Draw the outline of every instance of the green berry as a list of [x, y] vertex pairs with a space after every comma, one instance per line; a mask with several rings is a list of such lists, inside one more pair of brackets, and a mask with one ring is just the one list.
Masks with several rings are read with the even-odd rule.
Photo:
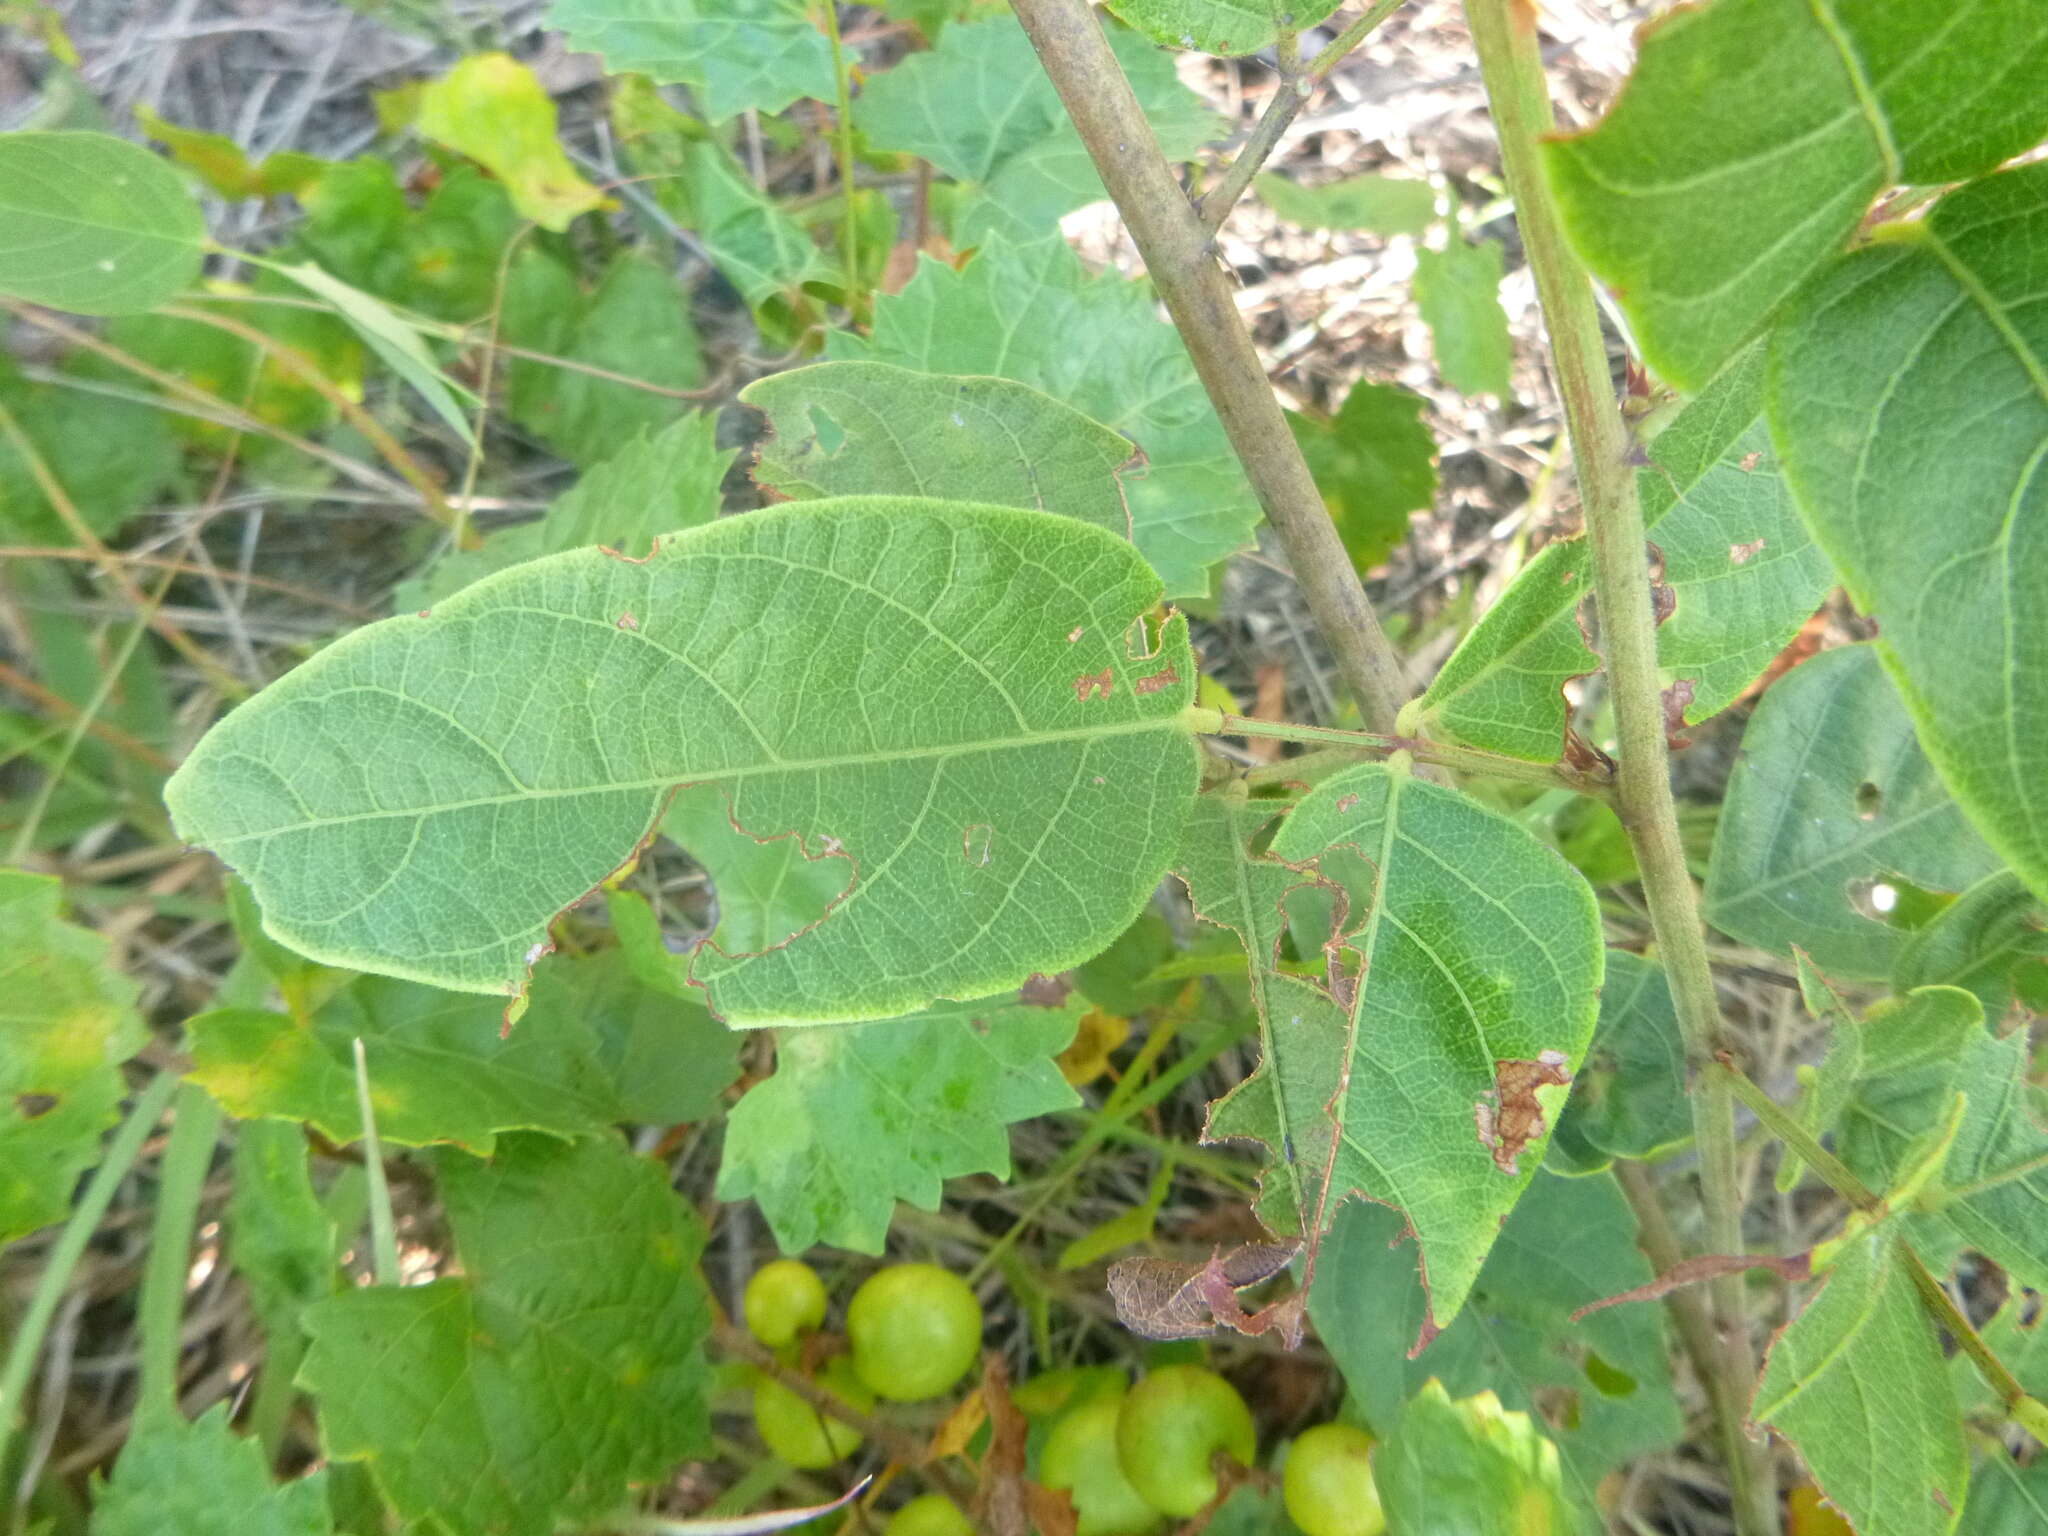
[[943, 1494], [931, 1493], [910, 1500], [892, 1516], [885, 1529], [885, 1536], [973, 1536], [974, 1527], [954, 1502]]
[[760, 1268], [748, 1282], [742, 1299], [746, 1325], [755, 1338], [772, 1349], [783, 1349], [800, 1335], [816, 1330], [823, 1322], [827, 1306], [825, 1287], [817, 1274], [806, 1262], [781, 1258]]
[[1048, 1489], [1069, 1491], [1078, 1517], [1077, 1536], [1144, 1536], [1161, 1524], [1162, 1512], [1146, 1501], [1124, 1473], [1117, 1451], [1117, 1426], [1124, 1394], [1113, 1393], [1089, 1398], [1059, 1418], [1045, 1441], [1040, 1460], [1040, 1482]]
[[[794, 1468], [813, 1470], [828, 1466], [857, 1450], [864, 1438], [858, 1430], [828, 1415], [776, 1379], [764, 1374], [757, 1380], [752, 1397], [756, 1431], [771, 1454]], [[819, 1383], [848, 1406], [863, 1411], [873, 1407], [873, 1395], [847, 1366], [843, 1356], [834, 1358], [820, 1374]]]
[[1287, 1513], [1307, 1536], [1380, 1536], [1387, 1528], [1369, 1458], [1374, 1439], [1368, 1432], [1349, 1425], [1332, 1423], [1308, 1429], [1293, 1442], [1283, 1473], [1283, 1494]]
[[964, 1281], [945, 1269], [924, 1263], [885, 1267], [862, 1284], [848, 1306], [846, 1325], [855, 1370], [879, 1396], [896, 1401], [914, 1401], [939, 1396], [960, 1381], [973, 1365], [980, 1351], [983, 1319], [980, 1304]]
[[1215, 1499], [1219, 1490], [1212, 1459], [1219, 1449], [1246, 1466], [1256, 1457], [1256, 1431], [1245, 1401], [1223, 1377], [1200, 1365], [1172, 1365], [1152, 1371], [1127, 1394], [1116, 1424], [1116, 1444], [1121, 1467], [1143, 1499], [1177, 1519], [1190, 1519]]

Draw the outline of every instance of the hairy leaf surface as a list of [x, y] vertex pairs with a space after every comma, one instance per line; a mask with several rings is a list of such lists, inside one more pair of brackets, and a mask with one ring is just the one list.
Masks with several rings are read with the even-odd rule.
[[1940, 1345], [1893, 1238], [1880, 1234], [1858, 1240], [1843, 1251], [1821, 1291], [1771, 1346], [1752, 1407], [1752, 1418], [1780, 1431], [1797, 1447], [1828, 1500], [1845, 1513], [1861, 1536], [1947, 1536], [1963, 1513], [1970, 1463], [1955, 1397]]
[[[1756, 349], [1741, 356], [1649, 442], [1647, 466], [1636, 477], [1647, 532], [1661, 555], [1661, 578], [1676, 606], [1657, 632], [1663, 686], [1691, 688], [1681, 716], [1687, 725], [1707, 719], [1733, 703], [1793, 637], [1822, 600], [1834, 578], [1792, 506], [1763, 419], [1764, 356]], [[1559, 757], [1569, 714], [1562, 686], [1602, 665], [1581, 631], [1577, 610], [1591, 592], [1591, 560], [1583, 537], [1547, 546], [1484, 613], [1430, 685], [1424, 699], [1432, 726], [1479, 747], [1543, 762]]]
[[[1957, 190], [1899, 240], [1883, 242], [1844, 260], [1794, 302], [1774, 338], [1770, 415], [1800, 507], [1860, 608], [1881, 625], [1878, 644], [1936, 769], [1983, 835], [2039, 895], [2048, 896], [2048, 616], [2040, 600], [2048, 588], [2048, 312], [2038, 299], [2048, 281], [2048, 165], [2038, 163]], [[2035, 13], [2041, 60], [2048, 65], [2048, 13]]]
[[634, 853], [678, 783], [721, 785], [738, 825], [845, 861], [850, 890], [825, 921], [763, 955], [700, 951], [693, 972], [722, 1016], [739, 1025], [895, 1017], [947, 994], [981, 995], [1086, 960], [1130, 921], [1165, 869], [1195, 785], [1195, 749], [1181, 715], [1194, 685], [1183, 620], [1169, 619], [1153, 651], [1134, 645], [1133, 624], [1157, 602], [1158, 583], [1126, 543], [1073, 520], [1011, 509], [889, 498], [847, 498], [789, 505], [687, 531], [641, 563], [583, 550], [487, 577], [423, 617], [395, 617], [343, 639], [234, 712], [200, 743], [165, 792], [182, 835], [217, 850], [249, 879], [273, 935], [316, 958], [468, 991], [517, 994], [554, 918]]
[[1869, 900], [1873, 885], [1892, 877], [1935, 891], [1958, 892], [1999, 869], [2000, 860], [1977, 838], [1927, 762], [1893, 687], [1870, 646], [1852, 646], [1821, 653], [1774, 683], [1748, 725], [1718, 825], [1705, 891], [1706, 916], [1716, 927], [1747, 943], [1782, 954], [1799, 945], [1828, 974], [1842, 980], [1885, 978], [1908, 936], [1886, 922]]
[[92, 1536], [328, 1536], [333, 1529], [324, 1470], [281, 1484], [274, 1484], [261, 1446], [229, 1428], [229, 1406], [222, 1402], [191, 1423], [175, 1415], [156, 1414], [139, 1423], [121, 1451], [111, 1478], [96, 1488], [91, 1526]]
[[835, 95], [830, 45], [801, 0], [556, 0], [547, 24], [566, 33], [571, 47], [601, 55], [610, 74], [645, 74], [660, 83], [689, 85], [709, 119], [719, 123], [747, 110], [775, 113], [802, 96], [828, 101]]
[[125, 1090], [118, 1066], [142, 1046], [148, 1035], [136, 1008], [137, 986], [112, 967], [105, 939], [60, 917], [61, 883], [57, 878], [0, 869], [0, 1243], [64, 1217], [78, 1175], [97, 1159], [102, 1132], [112, 1123]]
[[421, 1286], [359, 1289], [315, 1304], [305, 1315], [313, 1343], [299, 1378], [318, 1400], [324, 1448], [336, 1460], [367, 1460], [383, 1492], [404, 1518], [478, 1536], [546, 1536], [561, 1522], [594, 1522], [616, 1514], [630, 1481], [655, 1480], [707, 1442], [708, 1370], [700, 1348], [710, 1329], [710, 1299], [696, 1267], [704, 1236], [698, 1217], [669, 1187], [666, 1170], [605, 1137], [565, 1143], [526, 1135], [506, 1138], [490, 1163], [448, 1152], [436, 1164], [463, 1274]]
[[1248, 541], [1260, 513], [1177, 332], [1157, 319], [1150, 288], [1109, 275], [1089, 278], [1065, 240], [1054, 237], [1022, 246], [992, 238], [962, 272], [927, 258], [900, 295], [878, 299], [874, 335], [864, 341], [838, 330], [828, 339], [827, 356], [887, 362], [935, 374], [1000, 376], [1030, 385], [1130, 438], [1146, 456], [1146, 469], [1125, 477], [1135, 545], [1161, 577], [1169, 597], [1206, 592], [1210, 566]]
[[0, 135], [0, 293], [75, 312], [106, 315], [145, 312], [175, 295], [198, 279], [207, 234], [200, 209], [176, 171], [151, 152], [104, 133], [21, 131]]
[[821, 364], [771, 375], [746, 386], [739, 398], [768, 413], [774, 437], [761, 445], [755, 481], [797, 500], [847, 494], [907, 494], [1021, 507], [1075, 517], [1128, 539], [1132, 530], [1118, 472], [1136, 456], [1128, 439], [1031, 387], [1002, 378], [942, 376], [881, 363], [848, 361]]
[[[1534, 1177], [1565, 1093], [1520, 1082], [1547, 1067], [1547, 1080], [1577, 1069], [1594, 1029], [1604, 957], [1595, 900], [1583, 877], [1533, 835], [1462, 795], [1372, 764], [1331, 777], [1300, 803], [1272, 839], [1271, 856], [1315, 869], [1342, 890], [1326, 951], [1340, 971], [1335, 993], [1351, 993], [1339, 1061], [1345, 1091], [1335, 1105], [1335, 1149], [1316, 1176], [1327, 1180], [1332, 1203], [1354, 1192], [1400, 1209], [1415, 1234], [1432, 1301], [1427, 1334], [1457, 1317], [1503, 1221]], [[1329, 1141], [1327, 1112], [1294, 1127], [1295, 1148]]]
[[1979, 0], [1924, 6], [1880, 0], [1720, 0], [1672, 10], [1644, 31], [1637, 68], [1613, 109], [1595, 129], [1548, 146], [1548, 168], [1570, 232], [1594, 271], [1617, 292], [1651, 367], [1681, 388], [1698, 388], [1814, 269], [1842, 247], [1880, 190], [1896, 183], [1939, 184], [1985, 172], [2048, 134], [2048, 98], [2038, 86], [2048, 67], [2048, 15], [2035, 5]]
[[756, 1199], [785, 1253], [798, 1254], [818, 1243], [879, 1255], [898, 1199], [928, 1211], [938, 1209], [944, 1180], [968, 1173], [1010, 1174], [1009, 1125], [1080, 1102], [1052, 1059], [1072, 1041], [1085, 1006], [1078, 998], [1060, 1008], [1032, 1007], [1008, 996], [971, 1003], [947, 1003], [910, 1018], [847, 1027], [786, 1030], [778, 1035], [775, 1074], [749, 1091], [731, 1111], [717, 1191], [722, 1200]]

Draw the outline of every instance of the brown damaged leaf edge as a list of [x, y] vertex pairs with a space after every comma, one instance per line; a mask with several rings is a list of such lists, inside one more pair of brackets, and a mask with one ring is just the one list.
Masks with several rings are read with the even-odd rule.
[[1566, 1055], [1555, 1050], [1544, 1050], [1535, 1060], [1512, 1058], [1498, 1060], [1495, 1065], [1495, 1087], [1474, 1103], [1474, 1117], [1479, 1143], [1488, 1149], [1495, 1165], [1504, 1175], [1519, 1176], [1519, 1157], [1531, 1142], [1540, 1139], [1548, 1128], [1546, 1115], [1536, 1091], [1544, 1086], [1568, 1087], [1573, 1080]]

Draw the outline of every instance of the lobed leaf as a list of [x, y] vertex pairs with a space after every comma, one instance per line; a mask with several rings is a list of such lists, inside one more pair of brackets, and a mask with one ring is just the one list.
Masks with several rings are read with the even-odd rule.
[[1425, 401], [1407, 389], [1360, 380], [1352, 385], [1335, 415], [1325, 423], [1290, 412], [1290, 425], [1353, 563], [1362, 573], [1381, 563], [1408, 536], [1408, 514], [1431, 507], [1438, 483], [1436, 442], [1421, 417]]
[[831, 101], [835, 93], [830, 45], [800, 0], [557, 0], [546, 23], [567, 34], [570, 47], [602, 55], [608, 74], [645, 74], [660, 83], [689, 85], [706, 116], [719, 123], [748, 110], [775, 113], [802, 97]]
[[462, 1267], [461, 1275], [419, 1286], [358, 1289], [317, 1303], [304, 1314], [312, 1340], [299, 1383], [317, 1396], [323, 1447], [335, 1461], [367, 1461], [383, 1493], [406, 1520], [471, 1536], [548, 1536], [560, 1523], [593, 1522], [615, 1515], [631, 1482], [664, 1478], [676, 1461], [707, 1446], [709, 1370], [700, 1350], [711, 1325], [710, 1300], [696, 1265], [705, 1235], [696, 1214], [670, 1188], [664, 1167], [631, 1155], [612, 1137], [562, 1142], [508, 1136], [491, 1163], [450, 1152], [438, 1159], [439, 1182]]
[[1999, 860], [1977, 838], [1930, 768], [1897, 696], [1871, 646], [1849, 646], [1816, 655], [1774, 684], [1750, 721], [1720, 816], [1705, 888], [1705, 914], [1715, 926], [1741, 941], [1785, 955], [1797, 944], [1827, 973], [1845, 980], [1885, 978], [1908, 937], [1869, 903], [1873, 886], [1894, 879], [1935, 891], [1960, 891], [1999, 869]]
[[1981, 174], [2048, 135], [2048, 101], [2037, 85], [2048, 65], [2048, 18], [2035, 6], [1999, 0], [1960, 0], [1941, 6], [1897, 5], [1885, 0], [1719, 0], [1673, 10], [1643, 30], [1636, 70], [1611, 111], [1593, 129], [1546, 146], [1551, 182], [1572, 238], [1594, 271], [1615, 290], [1649, 365], [1680, 388], [1699, 388], [1814, 270], [1841, 249], [1881, 189], [1897, 183], [1937, 184]]
[[794, 500], [852, 494], [906, 494], [1027, 508], [1074, 517], [1129, 539], [1132, 525], [1118, 473], [1136, 458], [1129, 440], [1035, 389], [1008, 379], [942, 376], [879, 363], [850, 361], [820, 364], [770, 375], [745, 387], [739, 398], [767, 413], [773, 436], [761, 445], [755, 481]]
[[729, 152], [714, 142], [698, 142], [686, 147], [677, 190], [688, 203], [689, 227], [715, 266], [755, 310], [809, 284], [843, 282], [836, 268], [807, 232], [744, 174]]
[[1278, 0], [1118, 0], [1109, 7], [1120, 19], [1161, 44], [1226, 56], [1255, 53], [1271, 46], [1279, 36], [1314, 26], [1337, 9], [1339, 0], [1311, 0], [1305, 5], [1285, 5]]
[[320, 1470], [282, 1484], [273, 1484], [264, 1452], [256, 1441], [236, 1435], [229, 1427], [229, 1405], [222, 1402], [191, 1423], [175, 1415], [155, 1415], [138, 1424], [122, 1448], [111, 1479], [96, 1486], [93, 1504], [91, 1536], [329, 1536], [334, 1529], [328, 1503], [326, 1473]]
[[1860, 1536], [1948, 1536], [1963, 1513], [1970, 1467], [1958, 1408], [1938, 1339], [1905, 1266], [1909, 1261], [1891, 1237], [1879, 1233], [1851, 1243], [1835, 1263], [1821, 1291], [1771, 1345], [1751, 1409], [1751, 1417], [1778, 1430], [1796, 1446], [1828, 1500], [1847, 1515]]
[[[1647, 531], [1661, 556], [1661, 579], [1676, 605], [1657, 633], [1661, 676], [1666, 687], [1691, 690], [1680, 717], [1693, 725], [1727, 708], [1761, 675], [1821, 602], [1834, 578], [1793, 508], [1763, 421], [1764, 357], [1759, 349], [1741, 356], [1648, 442], [1648, 464], [1636, 477]], [[1423, 699], [1431, 727], [1480, 747], [1542, 762], [1559, 757], [1570, 713], [1562, 687], [1602, 664], [1580, 629], [1578, 610], [1591, 591], [1591, 561], [1582, 536], [1547, 546], [1483, 614], [1432, 682]]]
[[1394, 1436], [1374, 1454], [1374, 1476], [1392, 1531], [1454, 1531], [1466, 1536], [1522, 1536], [1563, 1530], [1571, 1518], [1562, 1505], [1558, 1451], [1525, 1413], [1504, 1411], [1495, 1393], [1487, 1390], [1453, 1403], [1441, 1382], [1431, 1381], [1417, 1393]]
[[519, 214], [552, 231], [562, 232], [580, 215], [607, 205], [607, 198], [576, 171], [557, 137], [557, 112], [552, 98], [531, 69], [504, 52], [488, 52], [461, 59], [441, 78], [425, 83], [419, 98], [417, 124], [420, 134], [481, 163], [505, 185]]
[[1463, 1314], [1412, 1360], [1407, 1353], [1427, 1314], [1427, 1296], [1411, 1264], [1397, 1246], [1403, 1227], [1398, 1212], [1356, 1201], [1341, 1210], [1319, 1256], [1309, 1313], [1368, 1425], [1384, 1440], [1395, 1434], [1408, 1399], [1432, 1378], [1459, 1394], [1492, 1388], [1509, 1409], [1537, 1415], [1562, 1457], [1562, 1488], [1575, 1513], [1577, 1530], [1603, 1532], [1600, 1483], [1614, 1468], [1677, 1442], [1685, 1428], [1673, 1387], [1662, 1311], [1646, 1306], [1608, 1308], [1572, 1322], [1576, 1309], [1654, 1278], [1636, 1243], [1636, 1221], [1611, 1175], [1566, 1179], [1548, 1171], [1537, 1178], [1504, 1225]]
[[[2048, 312], [2036, 300], [2048, 278], [2048, 164], [2038, 163], [1964, 187], [1942, 199], [1928, 218], [1840, 262], [1794, 301], [1773, 340], [1770, 416], [1801, 511], [1859, 607], [1881, 625], [1878, 645], [1931, 761], [1977, 828], [2039, 895], [2048, 896], [2048, 621], [2038, 601], [2048, 582]], [[2033, 16], [2039, 57], [2048, 64], [2048, 18]], [[1999, 79], [2010, 61], [2002, 55], [1984, 76]]]
[[1536, 1176], [1563, 1093], [1539, 1084], [1570, 1081], [1592, 1036], [1604, 958], [1595, 899], [1583, 877], [1525, 829], [1461, 795], [1376, 764], [1332, 776], [1301, 801], [1272, 838], [1271, 857], [1306, 867], [1341, 892], [1321, 947], [1334, 971], [1330, 992], [1346, 1020], [1335, 1049], [1319, 1045], [1343, 1089], [1309, 1120], [1292, 1122], [1295, 1154], [1336, 1142], [1315, 1174], [1334, 1204], [1352, 1193], [1393, 1206], [1406, 1216], [1431, 1297], [1424, 1339], [1458, 1315], [1503, 1221]]
[[749, 1091], [730, 1112], [717, 1191], [720, 1200], [757, 1200], [783, 1251], [794, 1255], [820, 1243], [872, 1254], [882, 1253], [897, 1200], [936, 1211], [945, 1179], [971, 1173], [1010, 1174], [1009, 1125], [1079, 1103], [1053, 1060], [1073, 1038], [1085, 1007], [1078, 999], [1058, 1008], [1034, 1007], [1007, 996], [943, 1005], [905, 1019], [841, 1028], [796, 1029], [779, 1033], [775, 1074]]
[[1065, 240], [1054, 237], [1023, 245], [992, 237], [962, 272], [926, 258], [900, 295], [879, 298], [873, 335], [863, 340], [837, 330], [827, 340], [828, 357], [889, 363], [933, 374], [998, 376], [1031, 386], [1133, 440], [1146, 457], [1145, 471], [1124, 476], [1134, 544], [1163, 581], [1169, 598], [1207, 592], [1209, 567], [1249, 541], [1260, 513], [1177, 332], [1158, 320], [1149, 288], [1110, 275], [1088, 278]]
[[1463, 394], [1508, 397], [1511, 392], [1512, 343], [1498, 291], [1503, 276], [1504, 250], [1498, 241], [1467, 242], [1454, 230], [1446, 250], [1418, 249], [1413, 290], [1418, 309], [1429, 328], [1440, 374], [1447, 385]]
[[889, 498], [846, 498], [779, 507], [684, 532], [640, 563], [589, 550], [554, 556], [486, 578], [423, 617], [395, 617], [346, 637], [235, 711], [200, 742], [165, 792], [181, 835], [218, 851], [248, 879], [274, 936], [315, 958], [463, 990], [517, 995], [555, 917], [633, 855], [679, 783], [721, 786], [738, 825], [845, 861], [849, 892], [825, 921], [766, 954], [699, 952], [693, 973], [723, 1017], [739, 1025], [894, 1017], [948, 994], [979, 995], [1084, 961], [1130, 921], [1163, 873], [1195, 786], [1196, 752], [1183, 718], [1195, 676], [1183, 619], [1170, 618], [1152, 650], [1132, 644], [1131, 627], [1158, 601], [1157, 581], [1125, 543], [1072, 520], [1012, 509]]
[[64, 1217], [78, 1176], [97, 1160], [101, 1135], [113, 1122], [126, 1089], [118, 1066], [146, 1043], [147, 1029], [136, 1010], [137, 986], [114, 967], [104, 938], [59, 917], [62, 885], [57, 878], [0, 868], [0, 1244]]
[[151, 309], [198, 281], [207, 237], [202, 212], [175, 170], [149, 151], [102, 133], [23, 131], [0, 134], [0, 293], [61, 309], [96, 315], [131, 314]]

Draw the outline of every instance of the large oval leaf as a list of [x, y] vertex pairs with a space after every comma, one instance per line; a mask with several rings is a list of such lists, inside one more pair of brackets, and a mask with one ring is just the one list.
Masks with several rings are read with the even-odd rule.
[[1796, 300], [1774, 339], [1769, 413], [1801, 511], [1860, 607], [1881, 624], [1879, 645], [1934, 766], [1978, 828], [2037, 893], [2048, 897], [2048, 616], [2048, 341], [2048, 164], [2038, 163], [1952, 193], [1920, 226], [1843, 261]]
[[798, 837], [811, 857], [842, 860], [848, 889], [825, 919], [764, 954], [699, 953], [693, 974], [729, 1023], [755, 1024], [899, 1016], [945, 995], [979, 996], [1088, 959], [1130, 922], [1163, 873], [1196, 786], [1196, 750], [1182, 717], [1195, 677], [1183, 620], [1173, 617], [1152, 649], [1132, 642], [1160, 584], [1126, 542], [1074, 520], [1007, 508], [888, 498], [846, 498], [789, 505], [684, 532], [641, 563], [584, 549], [494, 574], [424, 616], [388, 619], [344, 639], [232, 713], [202, 741], [165, 791], [179, 831], [243, 871], [276, 938], [322, 960], [468, 991], [518, 993], [555, 917], [633, 855], [677, 783], [720, 784], [737, 824], [759, 837]]
[[19, 132], [0, 135], [0, 292], [54, 307], [89, 314], [123, 314], [149, 310], [197, 280], [206, 234], [201, 211], [175, 170], [153, 153], [106, 134], [80, 132]]

